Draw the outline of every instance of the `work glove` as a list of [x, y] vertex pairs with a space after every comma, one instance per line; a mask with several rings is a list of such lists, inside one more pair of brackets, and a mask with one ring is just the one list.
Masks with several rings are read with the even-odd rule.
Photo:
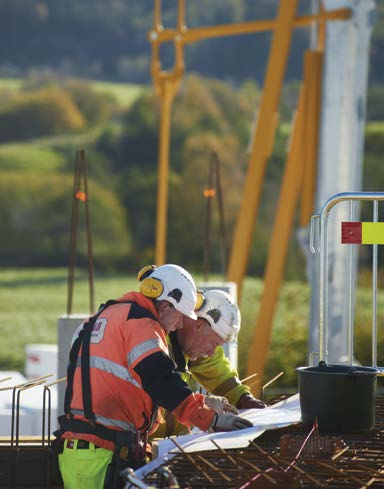
[[256, 399], [253, 395], [249, 393], [246, 393], [242, 395], [237, 403], [236, 407], [239, 409], [262, 409], [267, 407], [265, 403], [260, 400]]
[[226, 412], [235, 413], [233, 414], [238, 414], [238, 410], [228, 402], [226, 398], [220, 396], [210, 395], [206, 395], [204, 399], [206, 406], [213, 410], [218, 414], [220, 415], [225, 413]]
[[211, 424], [208, 430], [210, 433], [215, 432], [226, 432], [238, 430], [248, 428], [254, 426], [251, 422], [244, 418], [230, 414], [215, 414]]

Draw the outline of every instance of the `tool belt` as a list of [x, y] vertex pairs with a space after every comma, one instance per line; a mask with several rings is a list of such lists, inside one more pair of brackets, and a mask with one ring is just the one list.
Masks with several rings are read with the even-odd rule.
[[69, 419], [64, 415], [58, 418], [60, 429], [53, 434], [59, 438], [67, 431], [78, 433], [90, 434], [111, 442], [115, 443], [115, 448], [112, 459], [107, 469], [104, 484], [104, 489], [118, 489], [123, 486], [120, 476], [121, 471], [128, 467], [136, 469], [142, 466], [146, 463], [147, 432], [143, 434], [138, 431], [134, 432], [128, 431], [116, 431], [96, 423], [92, 424], [83, 420]]
[[66, 415], [63, 415], [58, 418], [61, 433], [68, 431], [76, 433], [90, 434], [111, 442], [115, 443], [116, 435], [117, 431], [108, 428], [102, 425], [95, 423], [92, 424], [86, 421], [79, 420], [75, 419], [67, 418]]

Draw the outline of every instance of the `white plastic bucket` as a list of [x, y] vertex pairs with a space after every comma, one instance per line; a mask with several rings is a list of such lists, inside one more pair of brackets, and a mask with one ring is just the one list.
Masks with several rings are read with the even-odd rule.
[[26, 357], [25, 370], [25, 375], [27, 379], [31, 379], [50, 374], [52, 374], [55, 379], [57, 378], [57, 368], [58, 346], [51, 344], [28, 344], [25, 348]]

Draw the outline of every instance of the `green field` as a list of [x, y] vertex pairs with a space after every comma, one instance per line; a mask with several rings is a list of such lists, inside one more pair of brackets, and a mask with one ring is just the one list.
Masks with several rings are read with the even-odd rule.
[[366, 133], [373, 133], [371, 132], [380, 133], [384, 133], [384, 122], [382, 121], [378, 121], [374, 122], [370, 122], [366, 124]]
[[19, 78], [0, 78], [0, 89], [4, 89], [14, 91], [16, 91], [20, 89], [22, 85], [23, 79]]
[[[0, 369], [16, 368], [22, 370], [24, 365], [24, 348], [27, 343], [57, 343], [57, 318], [67, 312], [67, 271], [63, 269], [0, 269], [0, 330], [2, 339], [0, 349]], [[281, 368], [281, 361], [286, 360], [288, 356], [278, 354], [284, 345], [280, 338], [283, 324], [285, 329], [289, 328], [291, 345], [298, 341], [302, 347], [305, 343], [305, 330], [308, 292], [305, 286], [298, 284], [288, 284], [283, 291], [284, 303], [278, 309], [275, 340], [275, 353], [281, 357], [279, 361], [274, 354], [271, 360], [273, 364], [269, 370], [271, 376]], [[243, 377], [245, 373], [245, 362], [252, 336], [253, 324], [261, 290], [261, 281], [254, 279], [246, 279], [242, 312], [242, 329], [239, 342], [239, 369]], [[137, 281], [135, 277], [114, 276], [95, 277], [95, 299], [96, 305], [110, 298], [116, 298], [126, 291], [137, 289]], [[81, 270], [76, 276], [72, 313], [87, 313], [89, 309], [89, 293], [87, 273]], [[297, 361], [298, 345], [292, 351], [294, 361]], [[282, 321], [278, 318], [283, 315], [287, 318]], [[301, 354], [305, 358], [305, 350]]]
[[[5, 370], [13, 369], [24, 370], [24, 346], [31, 343], [57, 343], [57, 321], [59, 316], [66, 314], [67, 304], [67, 269], [0, 269], [0, 330], [1, 334], [0, 353], [0, 369]], [[285, 372], [275, 387], [286, 388], [296, 388], [296, 376], [295, 367], [306, 364], [307, 346], [307, 329], [310, 293], [308, 285], [290, 281], [283, 286], [275, 317], [271, 347], [269, 351], [265, 380], [270, 379], [281, 371]], [[255, 321], [263, 283], [257, 279], [246, 278], [244, 285], [243, 299], [241, 303], [242, 325], [239, 337], [239, 372], [242, 379], [246, 374], [246, 363], [252, 341]], [[357, 333], [356, 348], [362, 361], [370, 363], [370, 340], [371, 306], [369, 289], [359, 290], [357, 297], [356, 329]], [[128, 290], [137, 290], [137, 281], [135, 276], [112, 275], [108, 276], [99, 276], [95, 276], [95, 300], [96, 306], [110, 298], [116, 298]], [[73, 300], [73, 313], [89, 313], [89, 292], [87, 272], [78, 270], [76, 277]], [[382, 325], [384, 300], [380, 296], [378, 323]], [[383, 360], [383, 338], [379, 336], [379, 365]], [[195, 276], [197, 284], [203, 277]]]
[[35, 174], [39, 173], [44, 174], [60, 171], [65, 164], [65, 159], [52, 149], [36, 142], [33, 143], [27, 142], [19, 143], [0, 144], [0, 170], [21, 171], [29, 171]]
[[[59, 316], [65, 314], [67, 309], [67, 271], [63, 269], [25, 269], [21, 270], [1, 269], [0, 274], [0, 329], [1, 333], [0, 356], [0, 369], [14, 368], [23, 369], [24, 365], [24, 349], [26, 344], [33, 343], [57, 343], [57, 320]], [[134, 280], [128, 280], [122, 277], [112, 277], [97, 280], [95, 286], [95, 298], [97, 305], [106, 298], [118, 296], [121, 292], [133, 286]], [[73, 300], [73, 313], [89, 313], [89, 292], [87, 275], [79, 271], [76, 278]]]
[[145, 88], [141, 85], [118, 83], [95, 81], [91, 81], [92, 87], [97, 91], [110, 94], [114, 97], [120, 106], [125, 107], [129, 106], [143, 91]]

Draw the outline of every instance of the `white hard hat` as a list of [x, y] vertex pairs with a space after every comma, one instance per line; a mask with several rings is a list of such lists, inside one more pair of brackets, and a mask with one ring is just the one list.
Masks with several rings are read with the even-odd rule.
[[191, 318], [198, 319], [194, 311], [196, 304], [197, 296], [196, 285], [191, 275], [183, 268], [177, 265], [171, 264], [167, 264], [157, 267], [153, 265], [148, 266], [141, 269], [138, 274], [138, 278], [140, 281], [140, 292], [147, 297], [154, 299], [169, 301], [179, 312]]
[[236, 340], [239, 330], [240, 330], [241, 318], [240, 312], [238, 306], [233, 300], [229, 294], [220, 290], [209, 290], [207, 291], [199, 291], [198, 296], [202, 297], [202, 305], [197, 309], [195, 311], [198, 317], [206, 319], [217, 335], [226, 342], [231, 342]]

